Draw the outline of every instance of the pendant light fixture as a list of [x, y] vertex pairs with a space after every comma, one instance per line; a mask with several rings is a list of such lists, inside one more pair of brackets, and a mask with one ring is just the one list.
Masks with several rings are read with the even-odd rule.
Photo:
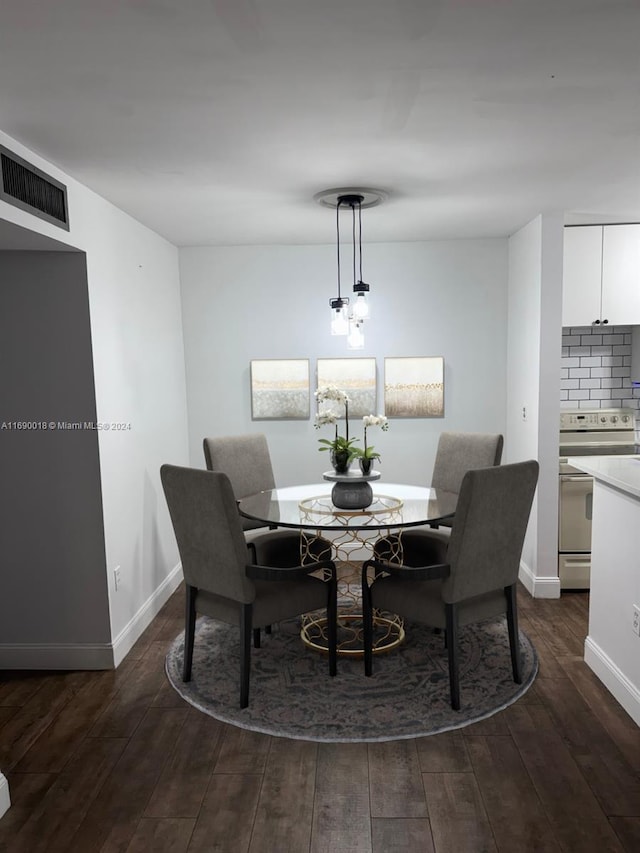
[[[337, 296], [329, 300], [331, 312], [331, 335], [346, 335], [349, 349], [362, 349], [364, 345], [364, 323], [370, 316], [369, 294], [370, 290], [369, 284], [363, 281], [362, 266], [362, 209], [377, 205], [387, 197], [386, 192], [376, 189], [349, 188], [327, 190], [315, 195], [314, 199], [324, 206], [336, 208]], [[341, 294], [341, 261], [340, 216], [341, 210], [351, 212], [351, 237], [353, 301]]]

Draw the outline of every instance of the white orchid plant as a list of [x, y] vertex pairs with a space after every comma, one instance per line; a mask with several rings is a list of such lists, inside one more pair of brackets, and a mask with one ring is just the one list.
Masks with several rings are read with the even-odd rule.
[[354, 438], [349, 439], [348, 405], [350, 401], [348, 395], [336, 386], [328, 385], [317, 389], [314, 394], [316, 401], [320, 403], [329, 401], [343, 404], [345, 409], [345, 436], [338, 435], [338, 427], [339, 413], [331, 409], [320, 411], [315, 416], [314, 426], [317, 430], [324, 425], [335, 424], [335, 436], [333, 440], [319, 439], [320, 451], [332, 451], [336, 453], [349, 453], [349, 461], [356, 455], [353, 445], [358, 439]]
[[381, 459], [380, 453], [376, 452], [373, 446], [368, 445], [367, 440], [367, 428], [376, 426], [380, 427], [382, 431], [387, 431], [389, 427], [388, 417], [380, 414], [378, 415], [371, 414], [363, 416], [364, 448], [354, 448], [352, 456], [367, 459]]

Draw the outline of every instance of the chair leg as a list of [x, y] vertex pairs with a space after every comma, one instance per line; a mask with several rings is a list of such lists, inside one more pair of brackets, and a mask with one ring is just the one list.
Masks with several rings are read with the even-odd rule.
[[519, 684], [522, 683], [522, 673], [517, 611], [516, 583], [504, 588], [507, 606], [507, 619], [513, 677], [514, 682]]
[[453, 710], [460, 710], [459, 673], [458, 646], [458, 618], [457, 609], [455, 604], [445, 604], [446, 620], [446, 633], [449, 673], [451, 703]]
[[337, 581], [334, 575], [327, 583], [329, 588], [328, 593], [327, 613], [328, 627], [328, 636], [329, 668], [330, 676], [335, 676], [337, 671]]
[[183, 682], [187, 682], [191, 680], [196, 614], [196, 604], [197, 588], [187, 585], [186, 590], [185, 625], [184, 653], [183, 666]]
[[259, 649], [261, 645], [260, 638], [260, 628], [253, 628], [253, 645], [255, 649]]
[[240, 709], [248, 707], [249, 699], [250, 666], [251, 646], [252, 622], [252, 604], [246, 604], [242, 606], [240, 621], [241, 668], [240, 675]]
[[363, 621], [363, 640], [365, 676], [371, 676], [372, 672], [373, 644], [373, 614], [371, 590], [366, 578], [366, 568], [363, 568], [362, 579], [362, 599]]

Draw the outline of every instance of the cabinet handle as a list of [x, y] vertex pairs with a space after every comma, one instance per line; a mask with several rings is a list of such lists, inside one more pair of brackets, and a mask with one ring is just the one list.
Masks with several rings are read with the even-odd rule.
[[596, 319], [593, 323], [593, 325], [598, 325], [600, 324], [600, 320], [598, 319]]
[[608, 319], [605, 319], [601, 322], [603, 322], [603, 324], [608, 324]]

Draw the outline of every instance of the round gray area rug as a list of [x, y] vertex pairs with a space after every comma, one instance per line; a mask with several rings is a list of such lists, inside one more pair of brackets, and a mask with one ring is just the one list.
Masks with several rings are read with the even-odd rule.
[[183, 634], [176, 638], [166, 658], [166, 672], [172, 686], [191, 705], [224, 722], [266, 734], [306, 740], [335, 742], [380, 741], [419, 737], [465, 726], [492, 715], [512, 703], [526, 692], [536, 677], [538, 665], [536, 651], [527, 636], [520, 631], [523, 672], [523, 684], [513, 683], [506, 620], [501, 618], [460, 629], [460, 673], [461, 711], [453, 711], [450, 702], [447, 657], [443, 636], [424, 626], [405, 623], [406, 641], [396, 651], [374, 656], [372, 677], [365, 678], [362, 659], [338, 658], [338, 676], [330, 679], [326, 657], [303, 646], [298, 619], [274, 625], [270, 635], [262, 634], [261, 649], [252, 649], [249, 708], [239, 709], [239, 629], [202, 616], [196, 626], [192, 682], [182, 682]]

